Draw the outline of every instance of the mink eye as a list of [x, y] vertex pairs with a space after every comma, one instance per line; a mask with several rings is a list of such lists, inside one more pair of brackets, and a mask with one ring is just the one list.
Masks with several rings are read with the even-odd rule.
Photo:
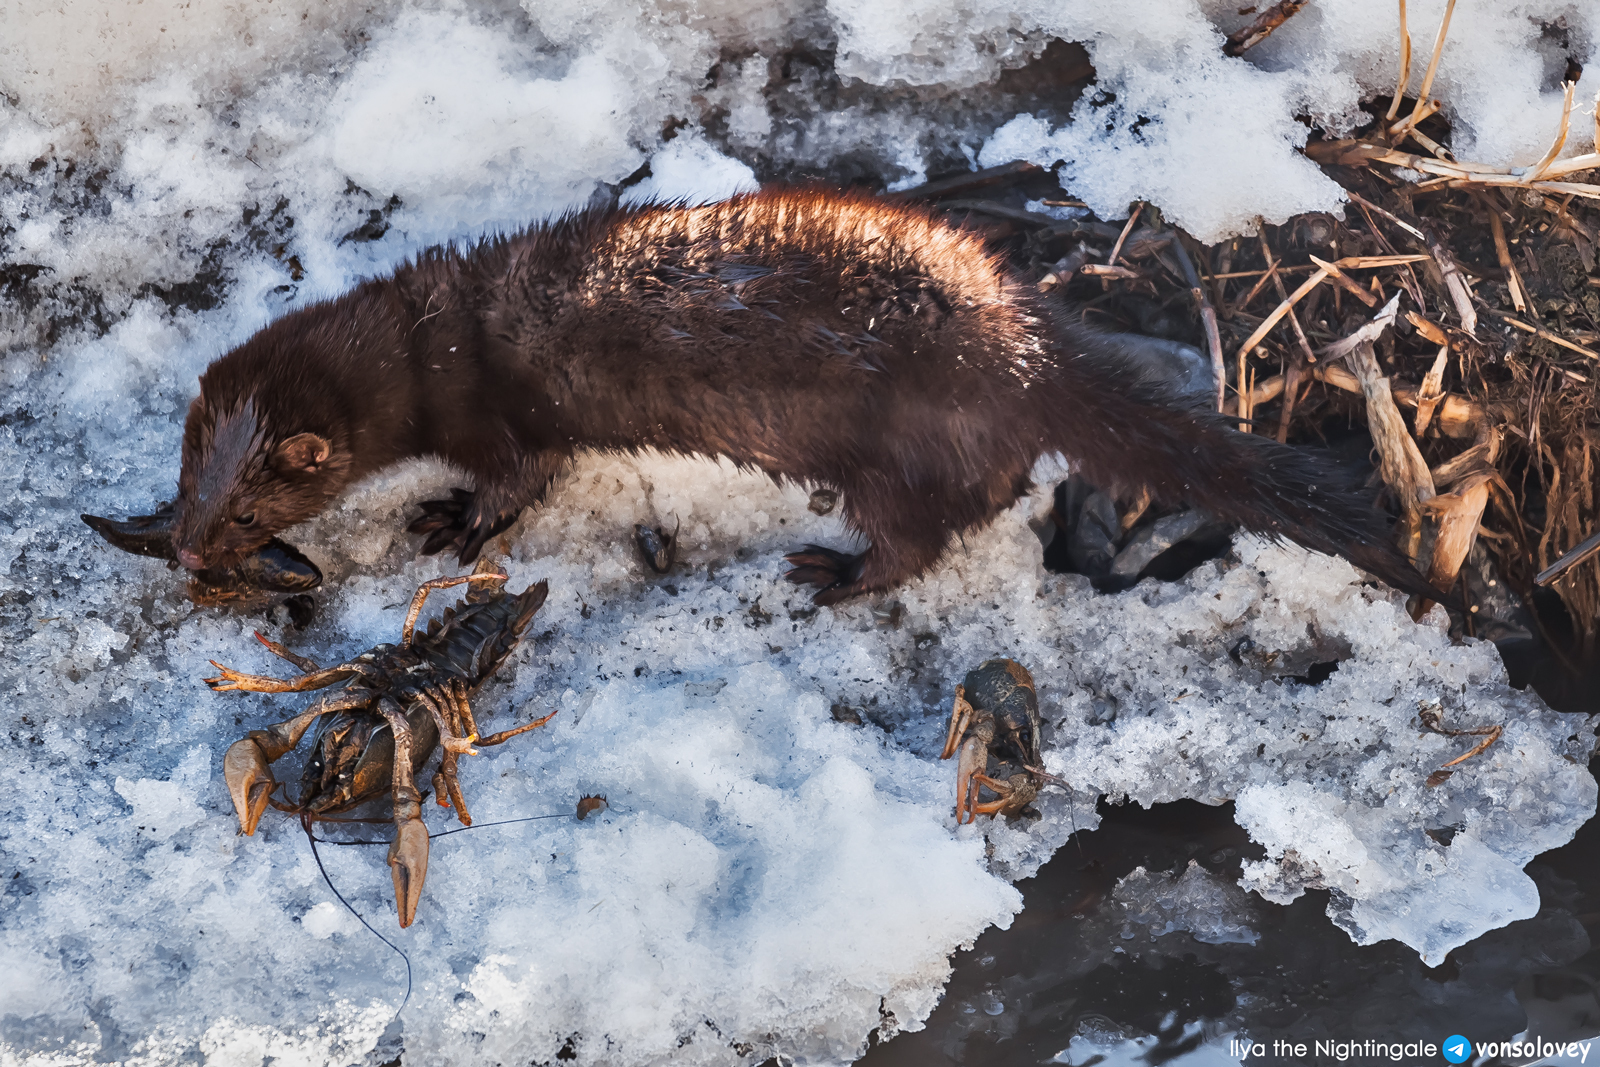
[[256, 516], [254, 512], [250, 512], [236, 517], [233, 521], [240, 526], [249, 526], [254, 524]]

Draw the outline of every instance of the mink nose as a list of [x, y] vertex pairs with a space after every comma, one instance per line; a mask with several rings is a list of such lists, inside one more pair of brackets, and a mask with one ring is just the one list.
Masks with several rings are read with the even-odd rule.
[[195, 552], [186, 548], [179, 548], [176, 553], [178, 562], [187, 569], [198, 570], [204, 568], [204, 560]]

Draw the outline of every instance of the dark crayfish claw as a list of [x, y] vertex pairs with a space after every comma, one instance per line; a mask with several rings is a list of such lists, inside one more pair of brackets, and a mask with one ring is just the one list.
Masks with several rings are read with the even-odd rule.
[[681, 528], [680, 518], [673, 533], [667, 535], [663, 527], [652, 528], [643, 524], [636, 524], [634, 528], [635, 540], [641, 554], [649, 567], [657, 574], [664, 574], [669, 572], [675, 564], [678, 550], [678, 533]]
[[[236, 567], [224, 572], [234, 583], [273, 592], [300, 593], [320, 587], [323, 576], [319, 568], [295, 547], [278, 538], [274, 538], [255, 553], [242, 559]], [[202, 580], [208, 580], [217, 571], [201, 571], [196, 575]]]
[[80, 514], [81, 520], [111, 545], [126, 552], [176, 562], [176, 556], [172, 543], [173, 511], [169, 509], [154, 515], [136, 516], [121, 521], [88, 514]]

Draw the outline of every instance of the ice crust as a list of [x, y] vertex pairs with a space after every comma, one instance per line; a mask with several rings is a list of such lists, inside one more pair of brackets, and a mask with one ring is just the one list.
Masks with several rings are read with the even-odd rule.
[[[416, 988], [398, 1024], [404, 968], [334, 900], [293, 820], [269, 812], [256, 838], [236, 838], [220, 757], [243, 731], [294, 714], [306, 699], [213, 694], [199, 683], [211, 658], [245, 670], [278, 670], [249, 635], [257, 627], [326, 663], [394, 638], [412, 588], [444, 565], [412, 560], [407, 510], [457, 479], [422, 463], [372, 481], [290, 536], [328, 573], [318, 618], [306, 633], [186, 603], [177, 575], [99, 543], [76, 514], [136, 514], [171, 496], [183, 414], [205, 363], [287, 308], [340, 291], [425, 244], [512, 226], [601, 197], [651, 163], [632, 195], [700, 200], [776, 174], [876, 172], [904, 183], [963, 147], [975, 162], [1068, 155], [1067, 184], [1102, 211], [1144, 197], [1205, 237], [1338, 202], [1331, 186], [1293, 152], [1301, 111], [1336, 124], [1394, 76], [1388, 4], [1347, 2], [1310, 8], [1245, 61], [1220, 59], [1217, 43], [1236, 19], [1223, 5], [675, 4], [254, 4], [27, 4], [10, 0], [0, 45], [0, 264], [23, 297], [0, 305], [0, 634], [8, 819], [0, 828], [0, 1063], [384, 1063], [544, 1062], [569, 1047], [580, 1063], [847, 1061], [872, 1032], [918, 1027], [939, 997], [951, 951], [1020, 906], [1014, 888], [1076, 829], [1095, 826], [1093, 799], [1237, 801], [1240, 821], [1268, 851], [1244, 884], [1271, 901], [1327, 886], [1332, 918], [1359, 941], [1399, 938], [1429, 959], [1536, 907], [1526, 859], [1566, 840], [1595, 809], [1591, 727], [1508, 688], [1492, 646], [1454, 646], [1339, 562], [1249, 540], [1179, 583], [1100, 597], [1081, 579], [1045, 574], [1029, 525], [1047, 498], [1033, 498], [963, 544], [937, 573], [889, 597], [816, 612], [779, 578], [781, 553], [805, 541], [845, 544], [838, 520], [810, 514], [804, 493], [703, 461], [586, 457], [506, 539], [513, 589], [546, 577], [553, 591], [532, 639], [479, 705], [495, 728], [559, 709], [550, 726], [464, 763], [464, 784], [478, 822], [551, 816], [437, 839], [417, 926], [397, 934], [382, 847], [322, 847], [327, 872], [355, 907], [410, 954]], [[1040, 683], [1049, 767], [1075, 789], [1045, 794], [1039, 822], [954, 827], [952, 769], [936, 760], [952, 685], [995, 654], [1019, 659]], [[1557, 48], [1537, 25], [1564, 21], [1575, 58], [1592, 57], [1595, 14], [1586, 4], [1461, 4], [1441, 84], [1471, 157], [1492, 163], [1525, 152], [1523, 115], [1549, 112]], [[1041, 50], [1052, 33], [1086, 42], [1112, 105], [1085, 97], [1074, 115], [968, 116], [965, 95]], [[1238, 910], [1206, 911], [1194, 874], [1118, 892], [1149, 924], [1243, 936]], [[1418, 702], [1439, 704], [1447, 727], [1505, 723], [1507, 736], [1435, 790], [1424, 780], [1468, 743], [1420, 731]], [[682, 520], [683, 569], [662, 579], [649, 574], [629, 542], [633, 523]], [[833, 49], [843, 91], [806, 72], [780, 93], [769, 81], [786, 51]], [[580, 824], [570, 816], [579, 794], [600, 792], [612, 806]], [[1494, 96], [1470, 91], [1471, 69], [1495, 72]], [[1318, 686], [1293, 679], [1332, 659], [1340, 666]], [[1584, 149], [1589, 123], [1575, 115], [1570, 152]], [[1412, 3], [1421, 49], [1431, 5]]]
[[1245, 891], [1205, 870], [1192, 859], [1180, 874], [1151, 873], [1141, 866], [1122, 879], [1112, 893], [1112, 900], [1123, 907], [1126, 922], [1121, 935], [1126, 939], [1135, 938], [1141, 927], [1152, 942], [1170, 933], [1187, 932], [1203, 944], [1256, 944], [1261, 936], [1251, 928], [1253, 908]]

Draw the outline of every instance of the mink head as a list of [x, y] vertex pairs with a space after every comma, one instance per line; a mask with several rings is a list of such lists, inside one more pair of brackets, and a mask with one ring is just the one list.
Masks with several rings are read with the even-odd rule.
[[230, 565], [264, 545], [274, 534], [314, 515], [343, 487], [348, 458], [324, 430], [284, 426], [259, 408], [253, 396], [225, 402], [207, 397], [203, 378], [201, 395], [191, 404], [185, 427], [173, 539], [178, 561], [192, 571]]

